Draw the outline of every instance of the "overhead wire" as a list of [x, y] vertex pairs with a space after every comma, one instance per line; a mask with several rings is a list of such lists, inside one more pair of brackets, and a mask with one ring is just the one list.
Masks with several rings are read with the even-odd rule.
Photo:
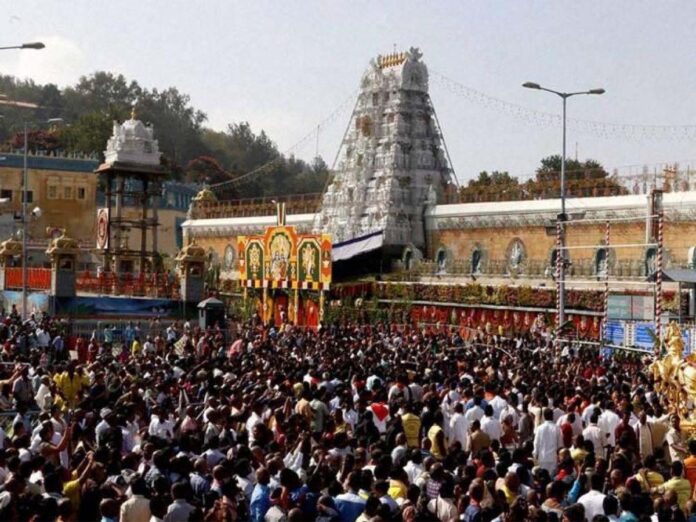
[[[606, 139], [622, 139], [642, 141], [649, 140], [663, 140], [688, 141], [696, 140], [696, 125], [673, 125], [618, 123], [570, 118], [566, 118], [567, 126], [576, 132]], [[451, 92], [477, 105], [506, 114], [527, 124], [540, 127], [557, 126], [562, 126], [562, 118], [560, 114], [549, 113], [537, 110], [504, 100], [463, 84], [435, 70], [430, 69], [431, 78], [439, 85]]]
[[271, 160], [260, 166], [253, 169], [246, 173], [229, 180], [210, 185], [209, 189], [218, 190], [231, 185], [237, 185], [244, 182], [251, 181], [252, 176], [257, 176], [265, 173], [269, 171], [276, 165], [282, 162], [289, 155], [306, 144], [314, 142], [319, 132], [330, 123], [336, 120], [350, 105], [357, 96], [357, 91], [353, 91], [350, 95], [341, 102], [328, 116], [312, 127], [312, 130], [305, 135], [291, 146]]

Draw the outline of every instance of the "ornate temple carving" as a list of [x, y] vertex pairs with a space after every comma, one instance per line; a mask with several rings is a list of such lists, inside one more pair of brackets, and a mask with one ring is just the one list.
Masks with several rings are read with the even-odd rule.
[[418, 49], [412, 48], [407, 52], [379, 56], [371, 61], [361, 80], [361, 90], [346, 134], [341, 145], [338, 163], [323, 198], [321, 209], [314, 222], [314, 231], [331, 233], [334, 242], [340, 242], [383, 229], [385, 245], [403, 246], [410, 243], [420, 248], [425, 244], [423, 220], [423, 207], [434, 205], [452, 179], [450, 166], [445, 158], [442, 137], [428, 92], [428, 72]]
[[154, 139], [154, 132], [152, 126], [146, 125], [136, 118], [136, 112], [133, 108], [130, 119], [121, 124], [114, 120], [112, 135], [108, 140], [105, 152], [105, 164], [110, 165], [117, 163], [128, 163], [144, 165], [160, 165], [160, 155], [158, 141]]
[[696, 434], [696, 356], [692, 355], [684, 357], [684, 343], [681, 331], [676, 322], [672, 321], [666, 330], [664, 343], [666, 348], [666, 354], [651, 364], [650, 368], [655, 384], [655, 391], [662, 396], [671, 414], [679, 417], [683, 430], [690, 435]]

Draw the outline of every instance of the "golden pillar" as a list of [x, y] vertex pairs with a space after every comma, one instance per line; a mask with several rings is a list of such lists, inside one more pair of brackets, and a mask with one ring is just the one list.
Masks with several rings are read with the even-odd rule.
[[325, 299], [324, 292], [323, 290], [320, 290], [319, 299], [319, 321], [320, 325], [323, 320], [324, 316], [324, 303]]
[[265, 325], [268, 321], [269, 314], [268, 307], [268, 292], [266, 287], [262, 287], [262, 321]]
[[295, 325], [297, 325], [299, 321], [299, 289], [295, 288], [294, 290], [293, 301], [293, 317], [291, 317], [291, 319]]

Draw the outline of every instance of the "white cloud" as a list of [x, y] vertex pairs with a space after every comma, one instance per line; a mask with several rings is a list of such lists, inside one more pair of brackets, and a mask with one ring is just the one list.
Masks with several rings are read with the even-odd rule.
[[75, 82], [79, 76], [85, 74], [85, 55], [81, 48], [74, 42], [61, 36], [42, 36], [32, 39], [32, 41], [41, 41], [47, 46], [41, 50], [18, 50], [14, 61], [6, 62], [3, 72], [24, 79], [32, 79], [39, 84], [54, 83], [62, 87]]

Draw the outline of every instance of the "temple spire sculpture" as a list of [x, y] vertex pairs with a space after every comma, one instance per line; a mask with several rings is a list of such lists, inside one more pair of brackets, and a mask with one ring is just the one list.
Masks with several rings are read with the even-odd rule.
[[400, 247], [411, 244], [422, 249], [425, 243], [423, 212], [426, 204], [431, 204], [435, 193], [440, 201], [444, 192], [452, 182], [452, 172], [443, 147], [443, 140], [428, 92], [428, 69], [421, 60], [422, 52], [413, 47], [406, 53], [393, 52], [372, 60], [361, 80], [361, 90], [347, 131], [342, 142], [338, 161], [322, 201], [322, 206], [315, 223], [315, 230], [331, 234], [335, 243], [383, 230], [385, 246]]

